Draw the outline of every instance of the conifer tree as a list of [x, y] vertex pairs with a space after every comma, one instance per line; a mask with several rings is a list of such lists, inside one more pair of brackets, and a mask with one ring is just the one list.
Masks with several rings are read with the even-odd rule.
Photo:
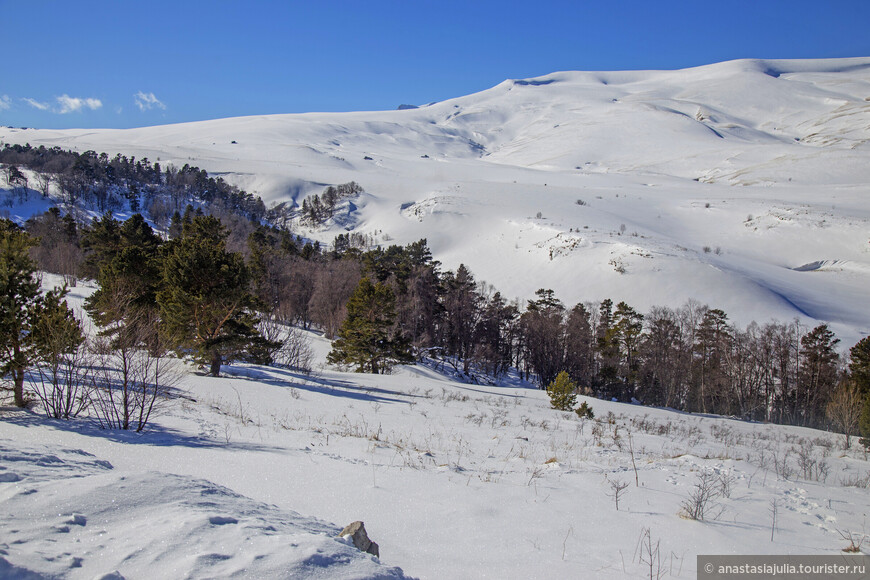
[[34, 245], [34, 240], [9, 220], [1, 220], [0, 225], [0, 347], [0, 373], [12, 375], [15, 406], [22, 407], [26, 405], [23, 388], [25, 372], [33, 357], [27, 338], [31, 329], [39, 298], [39, 282], [35, 275], [35, 266], [28, 254], [29, 248]]
[[569, 411], [573, 410], [576, 404], [576, 391], [577, 387], [566, 371], [561, 371], [551, 383], [547, 387], [547, 392], [551, 402], [551, 406], [555, 409], [565, 411]]
[[64, 300], [67, 291], [66, 287], [50, 290], [39, 300], [30, 334], [28, 338], [36, 353], [39, 361], [46, 363], [51, 368], [56, 369], [64, 355], [74, 352], [85, 340], [84, 334], [80, 323], [69, 308]]
[[595, 341], [598, 360], [597, 378], [599, 383], [604, 386], [615, 381], [618, 375], [618, 368], [619, 346], [614, 326], [613, 303], [608, 297], [599, 304], [599, 318], [595, 335]]
[[565, 346], [563, 322], [564, 312], [564, 305], [555, 296], [554, 291], [547, 289], [539, 289], [536, 293], [538, 300], [528, 302], [527, 310], [520, 319], [525, 337], [525, 355], [530, 368], [540, 377], [540, 385], [543, 389], [556, 378], [560, 370], [565, 368]]
[[850, 350], [850, 359], [849, 369], [851, 377], [863, 398], [863, 408], [859, 422], [859, 432], [862, 437], [861, 443], [870, 448], [870, 337], [865, 337], [853, 346]]
[[98, 280], [101, 287], [86, 300], [86, 308], [93, 319], [102, 329], [102, 334], [112, 336], [116, 346], [122, 343], [126, 347], [132, 347], [143, 342], [153, 348], [156, 338], [156, 329], [153, 324], [157, 317], [156, 295], [161, 279], [159, 252], [161, 241], [140, 214], [135, 214], [119, 227], [114, 252], [107, 256], [99, 266]]
[[799, 379], [795, 402], [796, 401], [795, 416], [800, 424], [807, 426], [820, 426], [824, 415], [824, 406], [837, 384], [839, 372], [838, 366], [839, 354], [835, 348], [839, 341], [825, 323], [816, 327], [801, 338], [800, 362], [798, 375]]
[[376, 374], [389, 371], [394, 364], [411, 363], [414, 359], [406, 339], [393, 331], [395, 316], [395, 295], [386, 283], [374, 283], [366, 276], [360, 282], [347, 304], [347, 317], [338, 332], [339, 338], [334, 342], [327, 360], [333, 364], [355, 365], [357, 372], [369, 372]]
[[211, 376], [218, 376], [224, 360], [260, 346], [264, 340], [256, 331], [258, 302], [249, 290], [249, 273], [241, 254], [228, 252], [225, 247], [227, 232], [218, 219], [211, 216], [198, 216], [185, 226], [182, 237], [168, 243], [162, 266], [162, 289], [156, 295], [166, 336], [178, 351], [192, 353], [201, 363], [209, 365]]
[[116, 221], [111, 212], [107, 212], [99, 219], [94, 219], [90, 227], [83, 229], [82, 236], [82, 248], [85, 253], [85, 258], [80, 271], [85, 278], [98, 279], [101, 266], [111, 259], [112, 255], [117, 252], [120, 242], [120, 222]]
[[[0, 220], [0, 374], [12, 374], [14, 402], [17, 407], [24, 407], [27, 403], [24, 394], [24, 381], [26, 370], [36, 362], [76, 347], [82, 340], [78, 324], [62, 299], [66, 289], [54, 289], [47, 298], [40, 293], [40, 282], [36, 275], [36, 268], [27, 251], [36, 242], [10, 220]], [[51, 339], [53, 334], [59, 334], [63, 337], [60, 341]]]

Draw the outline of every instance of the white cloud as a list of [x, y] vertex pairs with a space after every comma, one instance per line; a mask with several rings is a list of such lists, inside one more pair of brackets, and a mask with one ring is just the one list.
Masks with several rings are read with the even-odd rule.
[[99, 99], [71, 97], [65, 94], [56, 98], [59, 106], [58, 113], [63, 114], [80, 111], [84, 108], [95, 110], [102, 107], [102, 103]]
[[23, 101], [30, 105], [30, 106], [39, 110], [49, 110], [49, 104], [40, 102], [35, 100], [31, 98], [22, 98]]
[[0, 110], [6, 110], [10, 108], [11, 104], [11, 98], [7, 95], [4, 95], [0, 96]]
[[166, 109], [166, 105], [159, 100], [153, 93], [146, 93], [139, 91], [134, 97], [135, 104], [139, 107], [140, 111], [145, 111], [154, 108], [158, 108], [164, 110]]

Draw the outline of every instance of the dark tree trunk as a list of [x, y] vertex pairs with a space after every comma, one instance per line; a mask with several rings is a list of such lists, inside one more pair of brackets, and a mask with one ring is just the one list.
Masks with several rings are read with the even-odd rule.
[[25, 372], [23, 368], [12, 369], [14, 387], [13, 385], [14, 399], [14, 403], [16, 407], [22, 408], [26, 406], [26, 402], [24, 396], [23, 388]]
[[212, 357], [210, 371], [210, 376], [218, 377], [220, 373], [220, 369], [222, 365], [222, 358], [221, 354], [216, 352], [212, 354]]

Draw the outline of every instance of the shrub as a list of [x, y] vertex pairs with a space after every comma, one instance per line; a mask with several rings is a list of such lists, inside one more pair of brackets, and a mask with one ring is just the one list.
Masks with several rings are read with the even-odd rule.
[[575, 411], [578, 417], [588, 419], [594, 419], [594, 414], [591, 406], [589, 406], [587, 402], [583, 402]]
[[687, 519], [703, 521], [710, 515], [710, 511], [713, 506], [715, 499], [719, 497], [719, 491], [716, 486], [717, 480], [716, 476], [710, 472], [705, 471], [698, 473], [697, 481], [694, 487], [690, 492], [688, 497], [682, 502], [681, 506], [680, 515]]

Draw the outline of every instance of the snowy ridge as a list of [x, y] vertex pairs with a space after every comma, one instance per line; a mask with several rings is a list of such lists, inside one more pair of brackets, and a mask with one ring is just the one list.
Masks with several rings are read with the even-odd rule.
[[[392, 111], [258, 116], [124, 130], [40, 130], [0, 129], [0, 141], [125, 153], [180, 166], [193, 163], [263, 197], [267, 203], [302, 199], [329, 184], [357, 181], [369, 195], [350, 221], [339, 220], [305, 234], [326, 243], [349, 229], [365, 234], [380, 232], [399, 245], [426, 237], [435, 257], [451, 270], [464, 262], [479, 280], [490, 282], [505, 295], [525, 300], [541, 286], [551, 287], [564, 302], [624, 300], [642, 312], [654, 305], [678, 306], [691, 298], [725, 310], [736, 324], [802, 317], [809, 325], [827, 321], [848, 344], [870, 330], [870, 314], [865, 307], [870, 248], [870, 57], [822, 60], [740, 60], [675, 71], [559, 72], [533, 79], [508, 80], [479, 93], [410, 109]], [[854, 266], [811, 278], [793, 268], [817, 261], [848, 262]]]

